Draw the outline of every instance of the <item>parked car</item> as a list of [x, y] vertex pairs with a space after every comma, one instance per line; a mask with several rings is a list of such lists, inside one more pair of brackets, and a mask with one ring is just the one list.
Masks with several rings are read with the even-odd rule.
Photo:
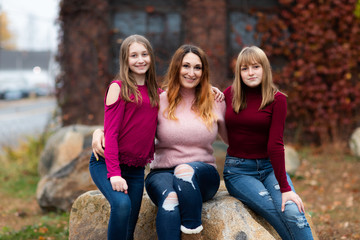
[[19, 84], [15, 82], [1, 82], [0, 85], [0, 99], [11, 100], [19, 99], [30, 96], [29, 95], [29, 91], [30, 89], [26, 86], [28, 85]]

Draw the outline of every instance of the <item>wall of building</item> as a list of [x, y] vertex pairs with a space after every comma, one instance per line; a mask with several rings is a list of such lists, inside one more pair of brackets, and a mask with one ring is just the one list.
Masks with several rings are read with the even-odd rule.
[[103, 120], [103, 99], [106, 88], [118, 71], [119, 67], [118, 56], [121, 43], [123, 39], [132, 34], [140, 34], [146, 36], [152, 43], [156, 57], [157, 71], [160, 80], [165, 73], [171, 57], [176, 49], [182, 44], [189, 43], [200, 46], [207, 53], [211, 71], [210, 75], [212, 84], [223, 90], [231, 84], [233, 76], [233, 63], [242, 47], [246, 45], [258, 45], [259, 41], [255, 37], [258, 11], [268, 11], [275, 6], [277, 1], [273, 0], [256, 2], [250, 1], [216, 0], [176, 0], [172, 1], [162, 0], [145, 1], [119, 0], [62, 0], [60, 15], [61, 28], [63, 33], [59, 50], [59, 60], [62, 70], [57, 80], [57, 97], [62, 110], [62, 116], [64, 125], [75, 123], [92, 124], [101, 124]]

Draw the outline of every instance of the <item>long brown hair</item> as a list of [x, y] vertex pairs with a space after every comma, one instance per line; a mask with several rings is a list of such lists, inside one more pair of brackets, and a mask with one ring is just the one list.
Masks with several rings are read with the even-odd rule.
[[163, 114], [169, 118], [169, 119], [176, 120], [175, 111], [182, 98], [180, 91], [181, 86], [180, 79], [180, 71], [182, 67], [182, 62], [185, 55], [189, 53], [192, 53], [196, 55], [200, 58], [202, 65], [202, 73], [199, 84], [195, 88], [195, 97], [194, 101], [192, 105], [192, 110], [198, 114], [208, 128], [212, 125], [216, 118], [215, 114], [213, 113], [214, 97], [212, 93], [211, 88], [209, 77], [209, 67], [206, 55], [203, 50], [196, 46], [190, 45], [183, 45], [177, 49], [172, 58], [166, 75], [165, 76], [164, 83], [165, 83], [164, 87], [167, 91], [167, 95], [169, 104], [167, 108], [165, 109]]
[[[140, 92], [138, 90], [136, 82], [129, 67], [129, 61], [128, 63], [129, 55], [129, 49], [131, 44], [135, 42], [143, 45], [147, 50], [151, 60], [149, 68], [146, 73], [146, 77], [145, 84], [147, 85], [148, 93], [150, 100], [152, 106], [158, 106], [159, 101], [158, 90], [158, 86], [156, 80], [155, 59], [152, 47], [149, 41], [144, 37], [140, 35], [131, 35], [124, 40], [121, 45], [120, 50], [119, 59], [120, 65], [120, 69], [118, 75], [119, 80], [122, 82], [121, 87], [121, 98], [129, 102], [133, 101], [137, 103], [142, 100]], [[134, 100], [131, 100], [130, 95], [134, 95]]]
[[274, 101], [275, 94], [278, 90], [273, 82], [272, 75], [271, 67], [268, 59], [264, 51], [259, 48], [254, 46], [243, 48], [239, 54], [237, 59], [235, 71], [235, 77], [234, 81], [232, 85], [232, 95], [233, 93], [232, 104], [233, 110], [237, 113], [241, 110], [246, 109], [246, 99], [244, 89], [244, 85], [243, 81], [241, 77], [241, 66], [254, 64], [255, 62], [261, 65], [263, 69], [263, 75], [261, 83], [262, 101], [259, 110], [264, 108], [265, 106]]

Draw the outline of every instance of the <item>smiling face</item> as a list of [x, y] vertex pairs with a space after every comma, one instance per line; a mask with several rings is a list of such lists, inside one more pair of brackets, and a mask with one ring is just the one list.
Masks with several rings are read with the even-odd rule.
[[244, 84], [249, 87], [252, 88], [258, 87], [261, 83], [263, 78], [263, 70], [262, 65], [256, 62], [253, 62], [253, 63], [246, 65], [241, 65], [240, 68], [241, 74], [241, 78]]
[[148, 70], [150, 66], [151, 61], [150, 56], [146, 48], [143, 44], [137, 42], [133, 42], [129, 47], [129, 56], [128, 61], [129, 67], [131, 71], [135, 78], [135, 79], [139, 78], [139, 77], [144, 79], [145, 75]]
[[182, 63], [180, 71], [180, 83], [182, 87], [187, 88], [189, 89], [194, 88], [199, 84], [202, 74], [202, 64], [201, 60], [198, 55], [195, 54], [191, 52], [188, 52], [184, 57], [182, 61]]

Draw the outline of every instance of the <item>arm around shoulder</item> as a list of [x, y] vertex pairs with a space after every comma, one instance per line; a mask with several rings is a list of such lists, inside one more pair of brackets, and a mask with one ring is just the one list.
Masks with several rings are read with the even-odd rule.
[[220, 136], [224, 143], [228, 144], [227, 129], [226, 130], [225, 117], [226, 105], [225, 101], [221, 101], [223, 102], [217, 102], [215, 103], [217, 108], [218, 120], [217, 119], [218, 125], [218, 133]]
[[105, 140], [104, 136], [104, 132], [103, 130], [98, 128], [93, 132], [92, 145], [93, 152], [97, 160], [99, 159], [98, 156], [99, 155], [103, 157], [104, 157]]

